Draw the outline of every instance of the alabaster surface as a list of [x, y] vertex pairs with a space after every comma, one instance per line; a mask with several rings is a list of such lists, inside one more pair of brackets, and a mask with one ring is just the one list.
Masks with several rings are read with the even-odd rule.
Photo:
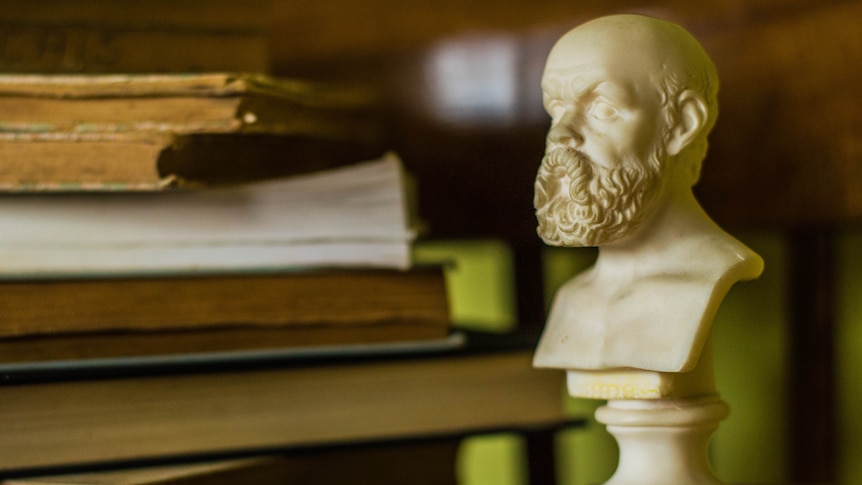
[[593, 390], [575, 395], [604, 398], [594, 392], [603, 382], [623, 386], [632, 379], [648, 389], [659, 389], [653, 397], [707, 393], [712, 389], [710, 366], [707, 385], [668, 374], [695, 372], [717, 308], [734, 282], [759, 277], [764, 263], [758, 255], [717, 226], [703, 210], [691, 192], [707, 149], [707, 136], [716, 121], [718, 81], [714, 65], [692, 35], [673, 23], [635, 15], [618, 15], [589, 21], [564, 35], [550, 51], [542, 81], [544, 106], [551, 118], [544, 157], [535, 182], [535, 204], [539, 235], [547, 244], [568, 247], [599, 246], [597, 263], [562, 286], [556, 296], [533, 363], [538, 367], [568, 369], [570, 385]]
[[586, 370], [570, 369], [566, 371], [568, 392], [573, 396], [604, 400], [639, 400], [684, 399], [715, 394], [714, 374], [711, 347], [708, 340], [694, 369], [686, 372], [660, 372], [631, 368], [619, 368], [603, 370]]
[[729, 407], [715, 395], [691, 399], [650, 401], [642, 400], [612, 401], [597, 410], [596, 419], [605, 425], [618, 444], [620, 453], [619, 464], [613, 475], [604, 485], [663, 485], [674, 484], [697, 485], [718, 485], [722, 483], [713, 474], [707, 458], [707, 445], [719, 422], [729, 414]]

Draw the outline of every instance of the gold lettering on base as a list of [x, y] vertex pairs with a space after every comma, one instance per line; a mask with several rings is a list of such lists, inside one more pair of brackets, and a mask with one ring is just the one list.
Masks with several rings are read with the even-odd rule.
[[660, 392], [656, 389], [651, 389], [633, 385], [595, 384], [587, 386], [587, 397], [593, 399], [611, 400], [616, 399], [647, 399], [660, 397]]

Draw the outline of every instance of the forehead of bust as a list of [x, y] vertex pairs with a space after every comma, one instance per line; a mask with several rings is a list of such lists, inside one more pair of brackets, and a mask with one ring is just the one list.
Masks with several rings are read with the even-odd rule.
[[555, 84], [561, 80], [582, 79], [585, 84], [609, 79], [636, 85], [648, 83], [654, 85], [668, 72], [680, 74], [695, 69], [698, 64], [709, 61], [699, 44], [689, 33], [674, 23], [639, 15], [614, 15], [589, 21], [571, 30], [558, 40], [548, 56], [543, 78], [543, 87], [549, 82]]

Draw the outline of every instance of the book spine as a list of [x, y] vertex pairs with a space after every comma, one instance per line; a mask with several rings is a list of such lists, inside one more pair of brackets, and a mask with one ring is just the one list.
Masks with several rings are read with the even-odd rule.
[[267, 36], [257, 33], [238, 33], [131, 30], [114, 30], [95, 27], [79, 27], [44, 25], [0, 24], [0, 72], [91, 73], [123, 72], [128, 73], [159, 72], [232, 71], [268, 72], [269, 68]]
[[270, 0], [193, 0], [39, 0], [2, 0], [2, 18], [5, 22], [29, 25], [84, 25], [104, 28], [190, 31], [195, 30], [246, 32], [266, 30], [271, 20], [270, 9]]

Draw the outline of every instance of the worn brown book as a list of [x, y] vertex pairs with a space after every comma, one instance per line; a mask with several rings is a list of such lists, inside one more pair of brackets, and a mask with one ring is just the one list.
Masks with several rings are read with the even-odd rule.
[[345, 484], [356, 485], [456, 485], [458, 458], [462, 440], [457, 438], [410, 442], [397, 442], [360, 446], [324, 448], [300, 452], [213, 461], [87, 471], [83, 472], [13, 478], [0, 481], [0, 485], [253, 485], [284, 484], [319, 485]]
[[25, 0], [4, 0], [0, 15], [0, 36], [3, 40], [3, 47], [0, 51], [0, 72], [80, 73], [85, 72], [195, 72], [217, 70], [240, 70], [250, 72], [265, 72], [269, 70], [269, 36], [271, 17], [269, 0], [250, 0], [239, 2], [231, 0], [126, 0], [119, 2], [108, 0], [43, 0], [36, 2]]
[[113, 29], [155, 29], [159, 27], [172, 30], [240, 31], [245, 32], [266, 31], [271, 21], [270, 0], [246, 0], [239, 2], [232, 0], [126, 0], [119, 2], [112, 0], [42, 0], [38, 2], [27, 0], [4, 0], [0, 19], [7, 23], [34, 25], [61, 25], [65, 23], [80, 25], [100, 26]]
[[[265, 33], [236, 32], [123, 30], [73, 24], [38, 25], [5, 24], [0, 19], [0, 36], [7, 40], [6, 49], [0, 51], [0, 72], [15, 73], [142, 73], [165, 72], [232, 71], [265, 72], [270, 69], [269, 40]], [[72, 5], [76, 2], [65, 2]]]
[[152, 130], [180, 133], [254, 132], [314, 135], [337, 139], [370, 134], [370, 114], [376, 99], [372, 91], [357, 87], [274, 77], [263, 74], [214, 72], [210, 73], [176, 74], [45, 75], [7, 74], [0, 77], [0, 131], [25, 132], [68, 131], [86, 133]]
[[170, 187], [197, 187], [240, 183], [309, 173], [351, 164], [380, 156], [380, 147], [363, 141], [300, 135], [234, 134], [177, 134], [165, 132], [136, 132], [89, 134], [62, 132], [46, 133], [0, 133], [0, 190], [15, 192], [48, 191], [160, 191]]
[[102, 470], [33, 477], [12, 478], [0, 481], [0, 485], [229, 485], [286, 484], [319, 485], [345, 484], [356, 485], [457, 485], [461, 440], [457, 437], [450, 439], [438, 439], [426, 441], [396, 442], [359, 446], [325, 448], [285, 454], [213, 461]]
[[[208, 274], [192, 275], [66, 279], [7, 280], [0, 283], [0, 337], [11, 338], [45, 335], [81, 336], [96, 342], [98, 334], [141, 331], [158, 332], [181, 330], [219, 329], [224, 333], [212, 336], [213, 345], [229, 345], [232, 339], [242, 340], [236, 329], [260, 329], [262, 336], [252, 340], [265, 341], [266, 331], [283, 328], [296, 328], [300, 333], [309, 326], [348, 327], [368, 327], [372, 333], [376, 324], [391, 325], [392, 332], [410, 325], [427, 326], [427, 333], [442, 337], [448, 330], [449, 312], [443, 268], [438, 267], [416, 267], [409, 270], [342, 269], [250, 274]], [[152, 333], [149, 343], [142, 343], [143, 348], [158, 348], [158, 342], [170, 340], [169, 334]], [[195, 335], [178, 336], [177, 341], [188, 340], [188, 345], [195, 345]], [[309, 334], [310, 342], [320, 344], [326, 340]]]
[[150, 362], [171, 362], [215, 356], [231, 356], [262, 359], [307, 353], [329, 353], [346, 351], [367, 352], [435, 343], [442, 345], [458, 339], [458, 334], [447, 335], [450, 329], [446, 319], [432, 321], [424, 320], [397, 320], [376, 322], [295, 324], [279, 326], [241, 325], [227, 325], [223, 327], [174, 330], [103, 331], [74, 334], [26, 336], [0, 339], [0, 369], [33, 365], [60, 365], [65, 362], [80, 361], [100, 362], [107, 361], [118, 363], [145, 361]]
[[211, 74], [70, 76], [0, 75], [0, 190], [155, 190], [171, 185], [228, 183], [290, 175], [341, 165], [379, 156], [384, 148], [372, 97], [364, 91], [256, 75], [216, 73]]
[[[262, 482], [249, 481], [256, 479], [276, 480], [282, 477], [270, 473], [270, 468], [282, 464], [280, 457], [268, 457], [249, 458], [188, 464], [178, 464], [125, 469], [32, 477], [12, 478], [0, 481], [1, 485], [224, 485], [246, 483], [273, 483], [272, 481]], [[265, 470], [267, 475], [261, 475]]]

